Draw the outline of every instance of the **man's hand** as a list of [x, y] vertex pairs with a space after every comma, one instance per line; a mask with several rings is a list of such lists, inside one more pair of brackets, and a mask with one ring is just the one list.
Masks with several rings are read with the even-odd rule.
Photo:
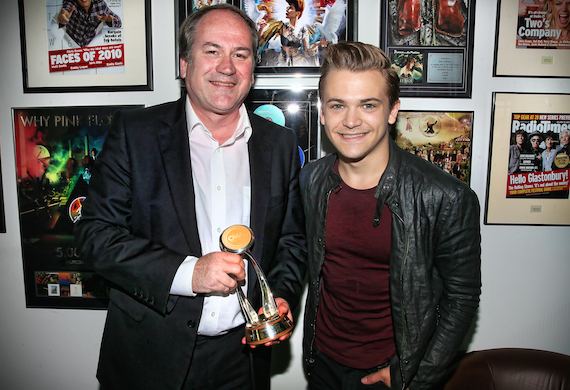
[[[280, 316], [286, 314], [292, 323], [294, 323], [293, 316], [287, 301], [281, 298], [276, 298], [275, 301], [277, 306], [278, 312]], [[278, 339], [271, 342], [266, 343], [263, 345], [268, 347], [275, 344], [279, 344], [282, 341], [284, 341], [291, 337], [292, 332], [290, 332], [282, 336]], [[259, 308], [259, 314], [263, 313], [263, 308]], [[242, 340], [242, 344], [246, 344], [245, 336]], [[251, 348], [255, 348], [257, 346], [250, 345]]]
[[368, 375], [365, 377], [361, 379], [361, 382], [366, 385], [371, 385], [380, 382], [384, 382], [389, 388], [391, 384], [390, 369], [389, 365], [388, 367], [383, 368], [376, 372]]
[[59, 14], [57, 15], [56, 20], [57, 20], [59, 24], [66, 25], [69, 21], [71, 16], [75, 9], [75, 5], [71, 6], [71, 7], [69, 11], [68, 11], [63, 8], [61, 10]]
[[[195, 265], [192, 282], [192, 290], [196, 293], [206, 293], [217, 292], [228, 293], [233, 290], [238, 286], [238, 281], [245, 280], [245, 263], [240, 255], [224, 252], [213, 252], [199, 258]], [[235, 276], [235, 279], [229, 275]]]
[[98, 15], [96, 15], [97, 18], [103, 22], [108, 23], [109, 23], [113, 21], [118, 21], [118, 19], [109, 14], [106, 14], [102, 16]]

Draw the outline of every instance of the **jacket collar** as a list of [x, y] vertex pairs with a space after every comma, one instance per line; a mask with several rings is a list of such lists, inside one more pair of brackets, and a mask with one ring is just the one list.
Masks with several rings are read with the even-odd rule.
[[397, 202], [391, 205], [387, 203], [390, 196], [394, 193], [397, 183], [398, 171], [401, 165], [403, 152], [391, 137], [389, 140], [389, 158], [387, 166], [379, 181], [375, 191], [374, 196], [377, 200], [376, 211], [373, 220], [373, 224], [376, 228], [380, 222], [383, 205], [386, 204], [392, 208], [400, 206]]

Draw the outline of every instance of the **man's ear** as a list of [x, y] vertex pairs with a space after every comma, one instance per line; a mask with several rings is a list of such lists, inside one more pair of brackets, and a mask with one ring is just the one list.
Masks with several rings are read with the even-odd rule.
[[398, 114], [400, 107], [400, 100], [399, 100], [395, 102], [390, 111], [390, 116], [389, 114], [388, 122], [389, 124], [393, 124], [396, 122]]
[[184, 79], [185, 77], [186, 79], [186, 72], [188, 64], [188, 61], [185, 59], [181, 57], [179, 61], [179, 63], [180, 77]]

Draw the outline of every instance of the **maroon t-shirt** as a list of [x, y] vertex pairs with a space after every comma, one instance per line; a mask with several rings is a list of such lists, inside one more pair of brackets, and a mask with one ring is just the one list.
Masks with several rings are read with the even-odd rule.
[[375, 188], [367, 190], [355, 190], [342, 182], [340, 191], [332, 192], [330, 196], [326, 227], [325, 249], [325, 259], [323, 267], [323, 280], [316, 325], [316, 347], [321, 351], [339, 363], [356, 369], [368, 369], [383, 364], [395, 354], [395, 347], [393, 333], [389, 295], [389, 265], [391, 234], [391, 213], [387, 206], [383, 207], [380, 224], [374, 228], [373, 223], [377, 200], [373, 197]]

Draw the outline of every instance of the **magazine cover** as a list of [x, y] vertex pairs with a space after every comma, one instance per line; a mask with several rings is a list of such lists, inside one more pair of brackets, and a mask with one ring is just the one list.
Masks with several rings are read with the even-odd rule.
[[107, 288], [103, 279], [86, 267], [78, 254], [74, 241], [73, 230], [74, 223], [80, 218], [83, 201], [88, 194], [90, 171], [101, 150], [115, 111], [134, 107], [132, 106], [101, 106], [89, 107], [22, 108], [13, 110], [16, 157], [18, 197], [27, 307], [103, 308], [107, 306]]
[[87, 74], [106, 73], [125, 73], [124, 51], [123, 0], [46, 0], [47, 39], [49, 62], [49, 73], [54, 74], [65, 75], [80, 72]]
[[506, 192], [507, 198], [516, 197], [541, 197], [563, 199], [568, 199], [569, 189], [570, 160], [569, 156], [570, 152], [568, 146], [570, 130], [570, 114], [544, 114], [512, 113], [511, 142], [509, 148], [508, 178]]
[[536, 48], [570, 49], [570, 5], [567, 1], [547, 0], [519, 0], [518, 17], [516, 37], [516, 47], [523, 49], [527, 48], [531, 49]]

